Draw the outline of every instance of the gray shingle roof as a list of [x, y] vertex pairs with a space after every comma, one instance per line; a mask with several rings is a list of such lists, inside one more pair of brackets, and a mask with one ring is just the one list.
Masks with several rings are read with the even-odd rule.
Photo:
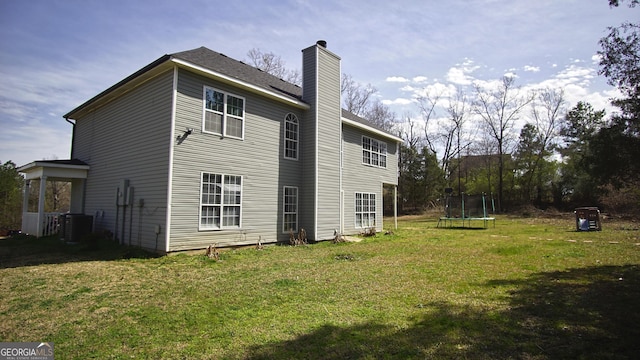
[[[131, 81], [140, 77], [148, 72], [172, 59], [181, 60], [188, 63], [235, 79], [269, 91], [278, 93], [297, 101], [302, 101], [302, 88], [256, 68], [250, 65], [204, 47], [200, 47], [195, 49], [179, 52], [163, 56], [99, 94], [65, 115], [64, 118], [68, 118], [106, 97]], [[343, 117], [393, 136], [394, 135], [385, 130], [378, 127], [367, 120], [342, 108]]]
[[202, 67], [251, 84], [265, 89], [270, 91], [274, 91], [301, 101], [302, 94], [302, 90], [299, 86], [295, 85], [240, 61], [230, 58], [223, 54], [216, 52], [205, 47], [201, 47], [195, 49], [176, 53], [169, 55], [173, 58], [180, 59]]
[[397, 136], [378, 126], [364, 118], [361, 117], [345, 109], [342, 109], [342, 117], [347, 119], [372, 128], [387, 134], [395, 136]]
[[[276, 91], [297, 100], [301, 100], [302, 94], [302, 88], [256, 68], [227, 56], [204, 47], [194, 49], [176, 53], [169, 55], [173, 58], [176, 58], [234, 78], [271, 91]], [[391, 135], [394, 135], [377, 126], [365, 119], [342, 108], [342, 116], [348, 119]]]

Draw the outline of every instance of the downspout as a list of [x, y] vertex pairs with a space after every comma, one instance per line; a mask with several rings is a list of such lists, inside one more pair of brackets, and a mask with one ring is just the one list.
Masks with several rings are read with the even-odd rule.
[[[72, 136], [71, 143], [70, 160], [76, 159], [74, 157], [74, 147], [75, 139], [76, 127], [76, 123], [70, 120], [68, 116], [63, 116], [66, 122], [70, 123], [72, 126]], [[82, 185], [83, 189], [82, 188], [81, 210], [83, 214], [85, 210], [86, 194], [87, 179], [83, 179], [82, 181]]]
[[74, 151], [73, 153], [74, 146], [75, 132], [76, 128], [76, 124], [69, 119], [68, 117], [64, 117], [65, 121], [71, 124], [72, 126], [72, 133], [71, 146], [71, 150], [70, 159], [73, 160], [74, 158]]

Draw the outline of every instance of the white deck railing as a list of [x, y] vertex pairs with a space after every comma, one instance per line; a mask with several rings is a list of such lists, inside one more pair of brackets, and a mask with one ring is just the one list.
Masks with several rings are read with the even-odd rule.
[[57, 234], [59, 229], [58, 222], [59, 217], [60, 213], [45, 213], [44, 216], [43, 227], [43, 231], [42, 236], [48, 236], [50, 235]]
[[59, 213], [44, 213], [43, 221], [41, 225], [40, 232], [38, 230], [38, 213], [30, 212], [24, 212], [23, 215], [22, 227], [21, 232], [37, 236], [47, 236], [52, 235], [57, 233], [59, 228], [58, 223]]
[[21, 232], [32, 235], [37, 235], [38, 227], [38, 212], [23, 212], [22, 227]]

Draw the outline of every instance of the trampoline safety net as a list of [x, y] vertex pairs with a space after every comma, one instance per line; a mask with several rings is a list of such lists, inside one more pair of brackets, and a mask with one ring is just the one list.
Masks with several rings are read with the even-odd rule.
[[493, 220], [495, 225], [495, 219], [491, 215], [495, 213], [495, 208], [493, 198], [486, 195], [487, 194], [472, 195], [463, 194], [459, 195], [452, 195], [448, 194], [445, 199], [445, 216], [439, 219], [442, 220], [462, 220], [464, 225], [464, 220], [484, 220], [486, 225], [486, 220]]

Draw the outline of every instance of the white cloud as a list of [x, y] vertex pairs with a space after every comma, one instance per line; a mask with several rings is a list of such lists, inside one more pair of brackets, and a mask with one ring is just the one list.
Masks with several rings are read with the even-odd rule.
[[507, 77], [516, 78], [516, 79], [520, 77], [514, 72], [512, 71], [508, 71], [502, 75], [505, 77]]
[[417, 76], [413, 78], [412, 81], [416, 83], [423, 83], [427, 81], [429, 79], [425, 76]]
[[554, 77], [561, 79], [571, 79], [586, 78], [590, 79], [594, 77], [595, 70], [591, 68], [579, 66], [572, 64], [563, 70], [558, 74]]
[[471, 75], [473, 72], [480, 68], [480, 66], [474, 64], [473, 60], [469, 59], [465, 59], [465, 61], [461, 64], [457, 64], [449, 69], [445, 77], [448, 82], [459, 85], [470, 85], [474, 79]]
[[411, 85], [406, 85], [400, 88], [400, 90], [404, 92], [412, 92], [416, 90], [416, 88]]
[[540, 71], [540, 67], [534, 66], [525, 65], [523, 69], [524, 69], [525, 72], [538, 72]]
[[452, 83], [462, 85], [470, 85], [472, 81], [470, 77], [466, 75], [463, 69], [453, 67], [448, 70], [446, 77], [445, 76], [446, 80]]
[[397, 98], [393, 100], [382, 100], [382, 102], [383, 104], [388, 106], [395, 105], [408, 105], [413, 103], [414, 101], [410, 99], [402, 98]]
[[397, 76], [386, 77], [385, 81], [390, 82], [404, 83], [409, 82], [409, 79], [403, 77]]

